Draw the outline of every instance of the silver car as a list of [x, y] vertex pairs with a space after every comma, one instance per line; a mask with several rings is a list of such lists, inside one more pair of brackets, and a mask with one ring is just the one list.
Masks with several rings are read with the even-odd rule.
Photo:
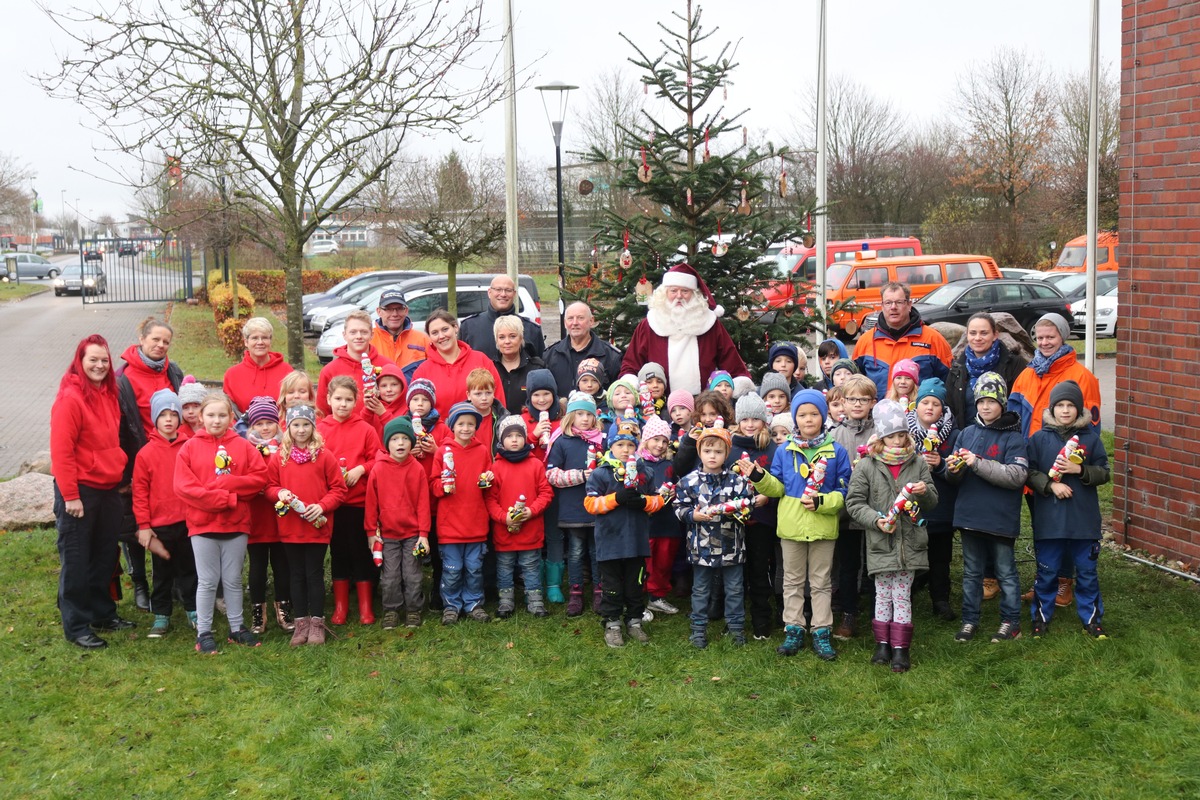
[[58, 276], [61, 270], [41, 255], [17, 252], [19, 253], [7, 253], [2, 256], [4, 263], [4, 272], [11, 281], [17, 277], [23, 279], [31, 279], [54, 278]]
[[72, 293], [99, 295], [107, 293], [107, 276], [100, 267], [89, 264], [85, 267], [78, 265], [66, 265], [60, 275], [53, 282], [55, 296]]

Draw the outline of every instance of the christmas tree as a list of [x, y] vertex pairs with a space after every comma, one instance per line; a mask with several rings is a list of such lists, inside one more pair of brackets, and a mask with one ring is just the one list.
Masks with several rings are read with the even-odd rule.
[[[787, 279], [764, 254], [769, 244], [804, 236], [806, 213], [767, 208], [770, 193], [787, 193], [786, 150], [748, 145], [746, 130], [738, 122], [745, 111], [726, 117], [723, 104], [734, 67], [728, 43], [711, 59], [700, 48], [714, 34], [701, 29], [701, 8], [686, 0], [686, 14], [674, 13], [679, 31], [660, 23], [665, 51], [653, 60], [627, 37], [623, 36], [637, 54], [628, 60], [642, 71], [646, 92], [662, 99], [669, 121], [642, 110], [643, 124], [625, 133], [637, 149], [623, 157], [616, 187], [627, 192], [637, 210], [630, 215], [610, 207], [596, 236], [591, 263], [570, 265], [567, 296], [587, 301], [596, 311], [598, 332], [620, 346], [628, 342], [634, 328], [645, 316], [644, 303], [666, 269], [682, 260], [695, 267], [725, 311], [722, 321], [751, 371], [758, 376], [771, 342], [797, 339], [821, 323], [806, 283], [794, 279], [794, 303], [769, 313], [760, 289]], [[611, 162], [595, 149], [583, 157], [594, 164]]]

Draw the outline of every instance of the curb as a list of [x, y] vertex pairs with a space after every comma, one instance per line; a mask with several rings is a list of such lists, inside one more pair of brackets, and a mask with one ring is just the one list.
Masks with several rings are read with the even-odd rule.
[[2, 305], [15, 304], [51, 291], [51, 287], [45, 286], [39, 286], [39, 291], [34, 292], [18, 297], [11, 298], [0, 303]]

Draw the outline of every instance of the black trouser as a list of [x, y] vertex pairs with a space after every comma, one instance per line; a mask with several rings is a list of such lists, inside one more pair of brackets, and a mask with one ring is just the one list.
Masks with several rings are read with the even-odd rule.
[[606, 623], [621, 620], [624, 609], [626, 622], [641, 622], [645, 607], [642, 579], [646, 557], [633, 557], [599, 562], [598, 566], [603, 589], [600, 610], [602, 620]]
[[436, 515], [431, 515], [431, 522], [429, 536], [430, 563], [432, 572], [430, 598], [430, 607], [437, 611], [443, 606], [439, 589], [441, 584], [442, 572], [442, 560], [439, 551], [437, 533], [438, 528]]
[[864, 530], [845, 527], [840, 529], [835, 545], [835, 561], [837, 565], [837, 586], [833, 601], [842, 613], [856, 615], [860, 613], [860, 581], [863, 565]]
[[325, 584], [324, 575], [324, 564], [327, 545], [322, 543], [284, 544], [289, 564], [294, 618], [315, 617], [324, 617]]
[[132, 493], [120, 494], [123, 520], [120, 530], [119, 542], [126, 561], [127, 572], [135, 584], [147, 584], [146, 559], [147, 551], [140, 544], [137, 538], [138, 527], [132, 508]]
[[944, 601], [948, 602], [950, 597], [950, 567], [953, 551], [954, 529], [951, 523], [935, 523], [928, 528], [928, 557], [929, 563], [928, 584], [930, 600], [934, 602]]
[[774, 529], [768, 525], [753, 523], [746, 526], [746, 559], [744, 567], [746, 590], [753, 632], [758, 635], [768, 635], [773, 627], [774, 613], [771, 606], [771, 598], [774, 593], [772, 576], [775, 548], [778, 538]]
[[60, 562], [58, 602], [65, 637], [69, 642], [91, 633], [90, 625], [104, 623], [116, 617], [116, 605], [111, 596], [109, 588], [119, 557], [118, 538], [122, 520], [121, 501], [116, 489], [102, 490], [80, 484], [78, 488], [84, 511], [83, 516], [77, 518], [66, 513], [64, 499], [55, 481], [54, 490], [54, 510], [58, 535], [57, 540]]
[[185, 522], [172, 524], [151, 529], [170, 554], [170, 559], [164, 559], [152, 553], [153, 583], [150, 599], [150, 609], [153, 614], [170, 617], [173, 610], [173, 589], [178, 588], [185, 611], [194, 612], [196, 607], [197, 575], [193, 552]]
[[330, 544], [332, 580], [350, 580], [356, 582], [377, 581], [378, 571], [373, 562], [369, 540], [364, 530], [365, 516], [365, 509], [360, 506], [343, 505], [336, 510]]
[[291, 600], [291, 589], [289, 564], [284, 545], [280, 541], [270, 543], [257, 543], [248, 545], [249, 576], [249, 592], [252, 605], [266, 603], [267, 573], [269, 565], [274, 578], [274, 596], [276, 602], [286, 602]]

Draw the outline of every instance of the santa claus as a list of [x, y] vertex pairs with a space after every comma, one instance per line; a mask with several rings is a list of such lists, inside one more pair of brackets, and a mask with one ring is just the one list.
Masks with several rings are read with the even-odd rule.
[[734, 377], [736, 396], [753, 389], [753, 381], [729, 334], [718, 321], [723, 312], [694, 268], [686, 264], [673, 266], [663, 277], [662, 282], [649, 299], [647, 317], [636, 328], [621, 365], [622, 373], [637, 373], [648, 361], [665, 365], [670, 390], [684, 389], [695, 395], [706, 388], [705, 381], [715, 370], [724, 370]]

